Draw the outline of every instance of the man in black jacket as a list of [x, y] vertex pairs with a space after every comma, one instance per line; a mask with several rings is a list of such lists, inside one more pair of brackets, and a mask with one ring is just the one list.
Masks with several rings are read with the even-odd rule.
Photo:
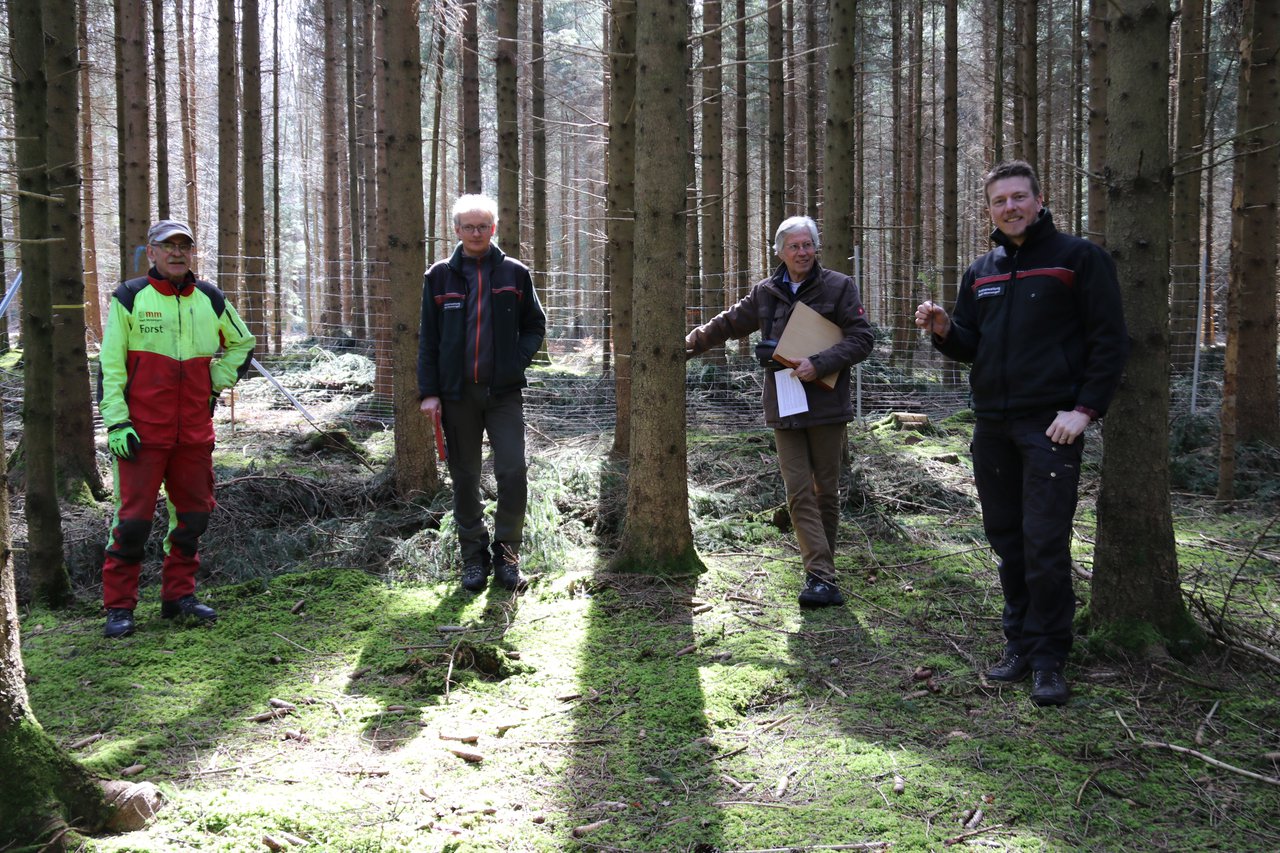
[[[526, 386], [525, 371], [541, 346], [545, 333], [545, 317], [527, 267], [504, 254], [492, 241], [497, 222], [497, 204], [483, 195], [463, 195], [454, 203], [452, 218], [459, 243], [449, 259], [436, 262], [424, 276], [418, 366], [420, 409], [443, 430], [453, 488], [454, 516], [463, 564], [462, 586], [475, 593], [486, 588], [491, 568], [499, 584], [510, 591], [524, 587], [519, 558], [527, 498], [527, 480], [522, 389]], [[498, 493], [492, 543], [484, 521], [480, 489], [483, 437], [487, 433], [492, 452]]]
[[1000, 561], [1000, 578], [1005, 602], [1002, 620], [1006, 642], [1003, 659], [986, 674], [991, 681], [1016, 682], [1033, 673], [1032, 701], [1041, 706], [1066, 704], [1070, 692], [1062, 671], [1071, 646], [1075, 600], [1071, 580], [1070, 541], [1086, 427], [1104, 414], [1120, 382], [1129, 347], [1114, 263], [1106, 252], [1094, 243], [1058, 232], [1046, 208], [1033, 167], [1021, 160], [995, 166], [983, 182], [996, 247], [973, 263], [965, 273], [952, 315], [930, 301], [920, 304], [915, 313], [915, 324], [931, 333], [934, 346], [947, 356], [973, 364], [970, 379], [976, 422], [972, 443], [973, 463], [986, 534]]

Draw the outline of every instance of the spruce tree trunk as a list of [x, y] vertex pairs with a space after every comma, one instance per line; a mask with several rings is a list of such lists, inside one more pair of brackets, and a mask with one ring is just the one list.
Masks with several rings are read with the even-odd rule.
[[80, 118], [80, 147], [81, 157], [85, 324], [98, 340], [102, 338], [102, 319], [99, 289], [97, 249], [95, 230], [96, 185], [95, 180], [95, 158], [92, 103], [89, 68], [88, 33], [86, 18], [88, 6], [87, 0], [78, 0], [77, 37], [80, 63], [78, 71], [81, 103]]
[[615, 427], [612, 454], [625, 459], [630, 453], [631, 424], [632, 334], [632, 301], [634, 264], [635, 170], [636, 3], [632, 0], [611, 0], [610, 78], [611, 82], [608, 151], [607, 227], [611, 339], [615, 355]]
[[1171, 243], [1171, 360], [1175, 370], [1187, 370], [1192, 364], [1196, 342], [1200, 259], [1201, 190], [1204, 131], [1204, 112], [1206, 85], [1206, 67], [1204, 29], [1204, 0], [1183, 0], [1179, 20], [1177, 107], [1175, 125], [1174, 183]]
[[[0, 847], [34, 841], [45, 842], [60, 834], [68, 822], [92, 830], [102, 825], [107, 813], [101, 793], [90, 776], [67, 757], [41, 729], [30, 709], [22, 660], [16, 594], [10, 547], [7, 460], [0, 442], [0, 769]], [[21, 231], [24, 241], [42, 239], [47, 225], [46, 201], [32, 194], [47, 195], [44, 136], [46, 115], [45, 46], [40, 0], [11, 0], [7, 3], [19, 189], [25, 192], [21, 200]], [[27, 389], [48, 388], [52, 340], [47, 331], [33, 335], [32, 325], [48, 326], [49, 291], [46, 243], [24, 242], [24, 274], [36, 288], [25, 293]], [[52, 406], [47, 394], [25, 393], [24, 422], [28, 444], [28, 511], [33, 499], [58, 522], [57, 505], [53, 490]], [[61, 598], [68, 590], [62, 565], [60, 524], [57, 528], [56, 554], [36, 553], [36, 528], [31, 527], [31, 559], [36, 592], [44, 598]], [[61, 577], [60, 590], [36, 575], [36, 559], [52, 559]], [[32, 383], [32, 360], [45, 372], [42, 386]], [[45, 398], [44, 413], [33, 413], [29, 410], [31, 398]], [[68, 16], [74, 33], [74, 15], [63, 4], [49, 9]], [[3, 431], [3, 412], [0, 408], [0, 435]], [[48, 433], [42, 440], [31, 432]]]
[[[721, 34], [722, 0], [708, 0], [703, 5], [703, 30], [702, 133], [700, 153], [702, 168], [702, 278], [703, 282], [702, 311], [697, 321], [704, 324], [723, 308], [723, 294], [726, 287], [724, 249], [724, 164], [722, 40]], [[718, 355], [723, 361], [723, 348]]]
[[689, 162], [686, 85], [688, 6], [685, 0], [654, 0], [636, 8], [636, 252], [633, 306], [631, 455], [629, 460], [627, 508], [622, 539], [612, 564], [615, 569], [668, 576], [692, 574], [703, 567], [694, 549], [688, 511], [685, 416], [684, 281], [671, 270], [684, 270], [687, 170], [678, 166]]
[[513, 257], [520, 257], [520, 200], [519, 196], [520, 174], [516, 49], [518, 30], [518, 0], [497, 0], [497, 49], [495, 57], [495, 88], [496, 92], [498, 176], [497, 200], [499, 209], [498, 241], [502, 250]]
[[323, 153], [323, 195], [322, 202], [324, 263], [321, 278], [321, 308], [318, 333], [322, 336], [336, 338], [342, 335], [342, 299], [344, 278], [342, 265], [340, 203], [340, 173], [341, 103], [337, 76], [340, 67], [337, 49], [335, 0], [323, 0], [324, 29], [323, 38], [324, 54], [322, 139]]
[[57, 492], [71, 499], [83, 498], [86, 491], [98, 500], [107, 497], [95, 454], [93, 414], [86, 342], [84, 268], [82, 261], [81, 180], [78, 165], [77, 133], [79, 125], [79, 53], [76, 0], [45, 0], [44, 9], [46, 66], [49, 73], [47, 130], [45, 134], [49, 189], [61, 202], [48, 207], [49, 236], [57, 241], [49, 255], [52, 295], [54, 406]]
[[[1274, 0], [1244, 0], [1238, 95], [1237, 143], [1232, 198], [1231, 264], [1227, 316], [1227, 344], [1222, 413], [1222, 459], [1234, 453], [1234, 443], [1264, 442], [1274, 446], [1280, 439], [1280, 417], [1278, 413], [1276, 288], [1277, 246], [1277, 205], [1280, 181], [1280, 5]], [[1218, 498], [1226, 499], [1229, 479], [1223, 475]]]
[[261, 49], [258, 0], [242, 0], [241, 44], [241, 63], [243, 82], [243, 204], [244, 288], [237, 307], [248, 328], [265, 352], [268, 347], [269, 336], [266, 321], [266, 246], [264, 152], [262, 106]]
[[28, 564], [33, 598], [51, 607], [62, 607], [72, 599], [63, 553], [63, 541], [55, 471], [55, 431], [53, 395], [37, 391], [54, 387], [54, 350], [50, 251], [47, 155], [45, 143], [47, 116], [47, 81], [44, 65], [45, 46], [40, 4], [31, 0], [10, 0], [11, 40], [9, 40], [14, 105], [15, 159], [19, 197], [19, 237], [22, 254], [24, 375], [23, 414], [26, 485], [25, 515], [28, 527]]
[[387, 186], [379, 188], [379, 196], [387, 198], [387, 238], [395, 396], [395, 472], [397, 492], [405, 499], [416, 493], [434, 494], [440, 486], [432, 427], [419, 410], [417, 380], [418, 334], [424, 263], [422, 173], [421, 66], [418, 0], [391, 0], [382, 7], [377, 40], [383, 46], [386, 117], [385, 158], [387, 165]]
[[826, 87], [828, 100], [825, 130], [822, 230], [823, 245], [822, 262], [825, 267], [852, 274], [852, 266], [847, 260], [853, 253], [851, 218], [854, 206], [854, 125], [856, 105], [855, 99], [857, 0], [832, 0], [830, 7], [831, 46], [829, 50]]
[[120, 241], [121, 280], [147, 273], [147, 260], [140, 252], [145, 244], [152, 204], [150, 181], [150, 143], [152, 129], [149, 121], [145, 27], [145, 7], [142, 3], [116, 0], [116, 76]]
[[463, 163], [463, 183], [466, 193], [483, 193], [481, 153], [480, 94], [478, 63], [478, 41], [477, 0], [463, 0], [464, 19], [463, 26], [462, 86], [460, 92], [462, 103], [462, 121], [459, 129], [463, 139], [462, 155]]
[[1107, 140], [1108, 228], [1107, 243], [1116, 262], [1132, 349], [1122, 386], [1106, 418], [1101, 488], [1097, 504], [1098, 527], [1093, 584], [1093, 616], [1098, 624], [1124, 628], [1146, 624], [1172, 643], [1192, 638], [1196, 632], [1181, 598], [1171, 516], [1168, 443], [1150, 438], [1167, 434], [1169, 403], [1168, 332], [1168, 251], [1171, 178], [1168, 143], [1167, 87], [1169, 11], [1160, 0], [1112, 0], [1109, 111], [1112, 118]]
[[239, 295], [240, 258], [241, 248], [239, 178], [240, 143], [238, 66], [236, 45], [235, 0], [218, 0], [218, 199], [217, 220], [218, 236], [216, 284], [235, 300]]

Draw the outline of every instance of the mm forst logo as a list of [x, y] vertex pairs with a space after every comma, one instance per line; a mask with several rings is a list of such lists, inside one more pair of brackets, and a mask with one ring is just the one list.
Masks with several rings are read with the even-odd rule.
[[163, 312], [147, 310], [142, 312], [142, 319], [147, 320], [158, 320], [163, 318]]

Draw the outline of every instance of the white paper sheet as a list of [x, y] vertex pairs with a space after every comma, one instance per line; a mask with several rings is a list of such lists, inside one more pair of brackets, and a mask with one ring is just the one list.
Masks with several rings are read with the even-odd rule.
[[783, 369], [774, 372], [776, 386], [779, 416], [785, 417], [806, 412], [808, 411], [807, 398], [803, 382], [796, 377], [794, 371], [790, 369]]

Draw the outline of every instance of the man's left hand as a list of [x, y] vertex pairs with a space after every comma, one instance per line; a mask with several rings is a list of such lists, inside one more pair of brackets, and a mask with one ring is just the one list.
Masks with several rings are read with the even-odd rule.
[[1082, 434], [1091, 422], [1090, 416], [1082, 412], [1074, 411], [1060, 411], [1046, 431], [1046, 435], [1056, 444], [1072, 444], [1076, 438]]
[[805, 382], [814, 381], [818, 376], [817, 371], [811, 362], [809, 358], [803, 358], [798, 362], [793, 370], [797, 378]]

